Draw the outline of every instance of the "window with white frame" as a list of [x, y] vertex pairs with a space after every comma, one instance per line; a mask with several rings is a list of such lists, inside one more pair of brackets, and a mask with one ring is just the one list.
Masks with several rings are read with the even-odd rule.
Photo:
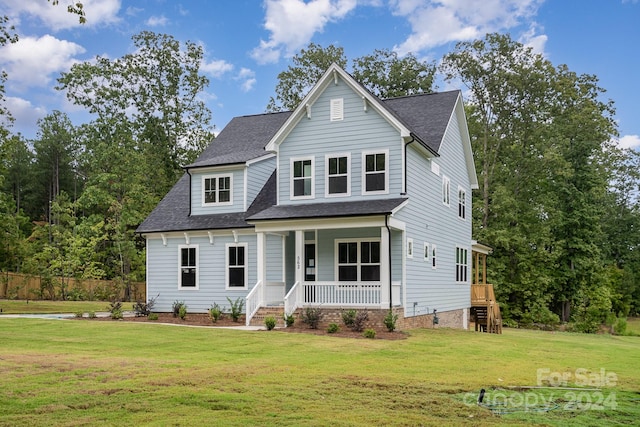
[[462, 187], [458, 187], [458, 214], [460, 219], [466, 219], [466, 192]]
[[239, 243], [237, 244], [227, 244], [226, 247], [227, 256], [226, 261], [226, 280], [227, 288], [246, 288], [247, 286], [248, 275], [247, 256], [247, 243]]
[[336, 274], [338, 281], [380, 281], [380, 240], [352, 240], [348, 241], [342, 240], [336, 240]]
[[435, 244], [434, 243], [431, 247], [431, 254], [432, 268], [435, 269], [437, 268], [437, 248]]
[[198, 289], [198, 245], [181, 245], [179, 248], [179, 288], [184, 289]]
[[312, 198], [314, 195], [313, 172], [313, 158], [305, 158], [303, 159], [291, 159], [291, 198]]
[[344, 196], [350, 195], [350, 154], [342, 154], [340, 155], [327, 155], [325, 164], [326, 171], [325, 192], [327, 197]]
[[384, 194], [388, 193], [388, 150], [381, 152], [363, 152], [363, 193], [378, 194]]
[[456, 247], [456, 282], [467, 282], [468, 278], [468, 252], [467, 248], [460, 247]]
[[450, 182], [449, 178], [443, 175], [442, 178], [442, 200], [444, 205], [449, 206], [450, 206]]
[[413, 258], [414, 247], [413, 244], [413, 239], [411, 238], [407, 238], [407, 258]]
[[202, 205], [225, 205], [232, 204], [232, 175], [228, 174], [229, 175], [205, 175], [202, 179], [203, 196]]
[[429, 244], [428, 242], [424, 242], [423, 251], [423, 259], [426, 263], [427, 262], [429, 261], [430, 253]]

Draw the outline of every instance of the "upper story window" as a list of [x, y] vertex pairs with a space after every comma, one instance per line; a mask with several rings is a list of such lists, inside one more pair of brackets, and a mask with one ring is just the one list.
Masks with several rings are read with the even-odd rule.
[[179, 288], [184, 289], [198, 289], [198, 246], [179, 246], [179, 252], [180, 259], [179, 264]]
[[344, 116], [343, 98], [330, 99], [330, 121], [339, 121], [343, 120]]
[[363, 152], [363, 193], [376, 194], [384, 194], [388, 193], [388, 150], [380, 152]]
[[435, 269], [437, 268], [437, 248], [435, 244], [434, 243], [431, 247], [431, 254], [432, 268]]
[[314, 198], [313, 168], [313, 158], [295, 159], [294, 157], [291, 161], [291, 198]]
[[350, 195], [350, 154], [346, 154], [342, 155], [326, 155], [326, 180], [325, 185], [327, 197], [344, 196]]
[[203, 205], [227, 205], [232, 204], [232, 175], [207, 175], [202, 177], [203, 197]]
[[411, 238], [407, 238], [407, 258], [413, 258], [414, 246], [413, 239]]
[[458, 190], [458, 214], [460, 219], [466, 219], [466, 192], [463, 188], [459, 187]]
[[442, 200], [444, 205], [449, 206], [450, 206], [450, 182], [449, 178], [443, 175], [442, 178]]

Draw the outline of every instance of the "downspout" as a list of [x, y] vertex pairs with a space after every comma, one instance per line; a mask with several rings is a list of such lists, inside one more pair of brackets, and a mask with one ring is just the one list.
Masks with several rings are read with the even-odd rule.
[[405, 143], [404, 150], [404, 187], [403, 191], [404, 190], [401, 194], [402, 195], [406, 195], [407, 193], [407, 147], [416, 140], [412, 133], [411, 135], [410, 133], [411, 139], [411, 140]]
[[192, 197], [192, 177], [188, 168], [185, 168], [185, 172], [188, 174], [189, 178], [189, 198], [188, 217], [192, 216], [191, 215]]
[[391, 311], [393, 306], [392, 303], [392, 251], [391, 236], [391, 232], [390, 228], [388, 224], [388, 220], [389, 214], [385, 214], [385, 226], [387, 230], [388, 234], [388, 260], [389, 266], [388, 264], [389, 276], [388, 278], [389, 282], [389, 310]]

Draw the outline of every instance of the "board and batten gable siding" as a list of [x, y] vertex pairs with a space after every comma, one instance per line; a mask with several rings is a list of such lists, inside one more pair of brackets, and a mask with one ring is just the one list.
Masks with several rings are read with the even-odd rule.
[[264, 186], [266, 182], [272, 174], [276, 166], [276, 158], [274, 156], [258, 161], [249, 163], [247, 167], [247, 172], [246, 195], [247, 199], [246, 204], [246, 209], [250, 206]]
[[164, 247], [162, 237], [155, 235], [147, 235], [147, 294], [149, 298], [157, 297], [153, 311], [164, 312], [171, 312], [173, 303], [177, 301], [184, 301], [190, 313], [205, 313], [215, 303], [228, 309], [227, 296], [234, 302], [237, 297], [245, 298], [257, 282], [256, 262], [257, 254], [257, 240], [255, 234], [238, 234], [238, 243], [248, 243], [248, 278], [247, 289], [237, 290], [226, 289], [225, 265], [226, 255], [226, 243], [235, 243], [232, 235], [216, 235], [212, 246], [207, 235], [190, 237], [189, 246], [198, 246], [198, 289], [179, 289], [179, 248], [185, 244], [185, 237], [167, 237], [167, 245]]
[[[398, 131], [394, 128], [370, 106], [364, 111], [363, 100], [340, 79], [337, 86], [331, 82], [310, 108], [310, 118], [304, 115], [278, 148], [278, 192], [279, 204], [310, 203], [333, 201], [350, 201], [389, 197], [397, 197], [402, 190], [402, 172], [403, 166], [402, 139]], [[389, 156], [387, 167], [389, 175], [389, 190], [386, 194], [362, 195], [362, 151], [381, 151], [388, 150]], [[325, 155], [350, 154], [350, 166], [349, 175], [351, 186], [350, 196], [325, 198]], [[290, 200], [290, 159], [313, 157], [314, 181], [314, 199]], [[330, 121], [330, 107], [331, 99], [343, 98], [343, 120]]]
[[[245, 186], [244, 182], [245, 178], [244, 169], [244, 164], [236, 168], [231, 169], [226, 168], [218, 170], [196, 171], [191, 171], [191, 215], [201, 215], [223, 213], [241, 212], [245, 210]], [[232, 204], [213, 205], [203, 206], [203, 176], [209, 176], [212, 175], [232, 175]]]
[[[446, 311], [470, 307], [470, 284], [456, 282], [455, 255], [456, 246], [466, 247], [468, 251], [468, 265], [471, 270], [471, 189], [456, 115], [453, 114], [440, 149], [440, 157], [430, 159], [410, 145], [407, 151], [407, 192], [410, 200], [407, 206], [398, 213], [397, 217], [406, 223], [406, 239], [413, 239], [414, 253], [412, 258], [406, 257], [406, 246], [404, 251], [406, 274], [405, 301], [408, 315], [432, 314], [433, 310]], [[466, 190], [467, 219], [462, 221], [458, 215], [458, 186]], [[442, 200], [442, 178], [443, 174], [450, 179], [450, 205], [446, 206]], [[437, 267], [433, 270], [430, 253], [427, 260], [424, 259], [424, 242], [429, 244], [430, 250], [435, 243], [437, 250]], [[432, 173], [431, 162], [435, 162], [439, 167], [439, 174]], [[469, 269], [469, 281], [472, 274]]]

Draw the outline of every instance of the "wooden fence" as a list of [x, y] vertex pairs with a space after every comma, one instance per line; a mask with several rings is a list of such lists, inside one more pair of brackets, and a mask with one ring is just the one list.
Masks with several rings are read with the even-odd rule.
[[125, 283], [107, 280], [79, 280], [72, 278], [62, 278], [58, 277], [48, 278], [40, 276], [26, 275], [7, 272], [0, 272], [0, 298], [7, 299], [58, 300], [66, 299], [71, 300], [96, 300], [100, 301], [123, 300], [133, 301], [138, 300], [146, 301], [146, 282], [131, 282], [129, 286], [129, 293], [128, 298]]

